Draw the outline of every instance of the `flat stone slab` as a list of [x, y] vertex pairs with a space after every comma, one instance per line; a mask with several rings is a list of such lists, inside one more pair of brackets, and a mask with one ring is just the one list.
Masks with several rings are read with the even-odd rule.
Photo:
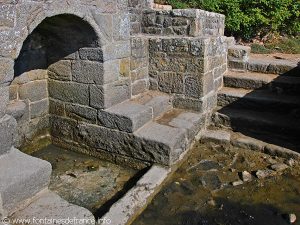
[[257, 129], [262, 129], [266, 131], [272, 131], [270, 132], [276, 131], [278, 133], [295, 135], [295, 134], [299, 133], [300, 121], [296, 119], [286, 115], [281, 115], [273, 113], [267, 112], [261, 112], [248, 109], [240, 109], [228, 107], [224, 107], [217, 112], [214, 116], [214, 123], [219, 126], [223, 126], [228, 127], [233, 126], [235, 127], [240, 124], [243, 124], [243, 128], [249, 127]]
[[202, 140], [207, 141], [212, 141], [220, 143], [229, 143], [231, 138], [231, 136], [230, 132], [223, 130], [207, 130], [203, 133], [202, 138]]
[[147, 92], [142, 94], [138, 96], [131, 100], [132, 102], [136, 102], [143, 105], [150, 107], [153, 109], [153, 116], [154, 118], [159, 116], [168, 110], [171, 109], [170, 96], [164, 93], [156, 91], [149, 91]]
[[86, 209], [69, 203], [60, 197], [56, 194], [50, 191], [46, 191], [45, 193], [40, 193], [41, 195], [24, 209], [17, 212], [12, 215], [12, 219], [29, 219], [30, 223], [27, 224], [47, 224], [51, 225], [58, 224], [67, 224], [67, 221], [75, 221], [71, 224], [95, 224], [95, 219], [92, 213]]
[[229, 87], [236, 88], [268, 90], [280, 94], [296, 95], [300, 95], [300, 77], [290, 76], [285, 76], [273, 74], [260, 73], [248, 71], [244, 72], [228, 71], [224, 78], [224, 86]]
[[235, 138], [231, 141], [232, 145], [243, 148], [250, 149], [256, 151], [263, 151], [265, 143], [256, 139], [250, 137], [244, 136], [239, 137]]
[[197, 134], [201, 129], [203, 126], [204, 118], [202, 114], [194, 112], [192, 112], [180, 109], [172, 109], [166, 113], [158, 119], [155, 121], [158, 123], [177, 128], [186, 130], [188, 139], [193, 140]]
[[137, 137], [143, 138], [147, 140], [151, 140], [157, 142], [162, 143], [168, 146], [169, 146], [170, 150], [173, 149], [185, 147], [182, 145], [186, 136], [186, 131], [183, 129], [176, 128], [156, 123], [157, 122], [151, 122], [136, 132]]
[[102, 217], [102, 221], [108, 221], [114, 225], [121, 225], [130, 224], [135, 217], [143, 210], [152, 199], [157, 192], [158, 192], [161, 185], [167, 177], [171, 171], [171, 169], [169, 169], [155, 165], [150, 168], [150, 169], [137, 183], [133, 188], [126, 193], [126, 195], [113, 205], [107, 213]]
[[283, 110], [282, 108], [289, 110], [300, 107], [300, 101], [298, 96], [293, 96], [273, 93], [267, 90], [252, 90], [240, 88], [223, 87], [218, 94], [218, 105], [223, 107], [228, 105], [233, 104], [241, 106], [252, 109], [256, 107], [262, 110], [266, 110], [274, 111], [275, 108], [279, 110]]
[[98, 118], [100, 125], [113, 129], [118, 129], [118, 130], [132, 133], [141, 127], [146, 123], [152, 120], [153, 115], [152, 112], [152, 108], [150, 107], [135, 103], [128, 101], [119, 104], [114, 106], [104, 111], [99, 111]]
[[14, 148], [12, 148], [9, 153], [4, 155], [0, 156], [0, 197], [2, 198], [2, 202], [4, 210], [9, 213], [17, 207], [19, 203], [31, 197], [42, 190], [48, 186], [50, 180], [51, 170], [51, 164], [46, 161], [36, 158], [30, 156], [25, 154]]
[[296, 61], [288, 59], [279, 59], [268, 57], [260, 57], [256, 55], [251, 55], [248, 64], [247, 69], [251, 71], [265, 73], [278, 74], [282, 74], [287, 73], [296, 68], [298, 68], [297, 70], [299, 73], [299, 69]]

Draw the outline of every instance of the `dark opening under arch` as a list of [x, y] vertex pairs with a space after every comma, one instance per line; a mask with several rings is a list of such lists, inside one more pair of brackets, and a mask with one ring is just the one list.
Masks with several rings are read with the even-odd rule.
[[89, 23], [74, 15], [68, 14], [63, 14], [44, 19], [25, 40], [19, 55], [15, 62], [14, 70], [15, 72], [15, 76], [18, 76], [25, 72], [36, 69], [45, 69], [50, 65], [66, 57], [72, 58], [70, 55], [76, 52], [81, 48], [86, 47], [100, 47], [99, 39], [96, 33]]

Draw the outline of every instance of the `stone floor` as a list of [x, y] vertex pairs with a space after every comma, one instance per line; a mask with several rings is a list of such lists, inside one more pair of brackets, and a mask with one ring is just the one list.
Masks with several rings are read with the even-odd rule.
[[177, 224], [184, 225], [191, 225], [248, 224], [263, 225], [270, 224], [275, 225], [288, 224], [288, 216], [294, 214], [298, 217], [295, 224], [300, 224], [300, 166], [298, 161], [291, 160], [270, 156], [259, 152], [255, 152], [229, 145], [208, 143], [210, 144], [198, 144], [194, 147], [190, 156], [176, 172], [173, 176], [143, 213], [139, 216], [133, 224], [136, 225], [153, 225], [151, 224], [173, 225]]
[[96, 216], [100, 216], [108, 209], [104, 207], [110, 204], [114, 198], [117, 198], [129, 189], [131, 184], [135, 184], [137, 179], [138, 171], [129, 168], [125, 168], [112, 163], [108, 162], [89, 156], [59, 148], [53, 145], [50, 145], [45, 148], [33, 153], [33, 156], [46, 160], [52, 164], [53, 170], [49, 189], [57, 194], [64, 199], [73, 204], [81, 206], [91, 211]]

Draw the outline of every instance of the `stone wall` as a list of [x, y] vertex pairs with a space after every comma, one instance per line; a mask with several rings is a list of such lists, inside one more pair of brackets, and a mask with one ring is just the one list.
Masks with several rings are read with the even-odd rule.
[[142, 29], [142, 18], [143, 12], [144, 10], [149, 8], [150, 9], [153, 3], [153, 0], [128, 0], [128, 5], [130, 16], [131, 30], [130, 28], [131, 35], [136, 35], [141, 33]]
[[142, 20], [142, 32], [146, 34], [157, 35], [162, 35], [195, 36], [224, 36], [224, 26], [225, 16], [220, 14], [205, 11], [197, 9], [176, 9], [174, 10], [163, 11], [153, 10], [147, 10], [143, 11]]
[[148, 38], [144, 37], [138, 37], [140, 36], [134, 37], [134, 35], [131, 39], [131, 49], [130, 70], [130, 75], [132, 82], [132, 95], [136, 95], [141, 93], [144, 92], [149, 89], [149, 76], [148, 69], [149, 61], [148, 42]]
[[217, 92], [222, 85], [223, 76], [227, 69], [227, 46], [224, 37], [212, 38], [168, 38], [161, 38], [151, 37], [149, 43], [149, 53], [150, 55], [149, 70], [151, 89], [162, 91], [173, 95], [173, 103], [174, 107], [194, 110], [204, 112], [211, 111], [216, 105]]
[[[19, 135], [15, 135], [17, 147], [31, 140], [36, 136], [48, 134], [49, 128], [49, 110], [57, 109], [62, 101], [65, 115], [74, 116], [73, 110], [78, 114], [82, 114], [83, 110], [87, 114], [92, 114], [99, 109], [107, 108], [131, 97], [130, 63], [131, 53], [129, 8], [126, 1], [120, 0], [101, 1], [103, 0], [90, 1], [76, 0], [71, 3], [64, 1], [49, 2], [33, 1], [1, 1], [0, 6], [1, 15], [0, 20], [0, 56], [1, 73], [0, 82], [2, 90], [0, 108], [0, 119], [6, 112], [18, 121], [17, 129]], [[124, 74], [124, 61], [128, 65], [126, 69], [128, 74]]]
[[[87, 0], [34, 1], [4, 1], [0, 3], [2, 15], [0, 19], [0, 84], [0, 130], [6, 134], [1, 136], [0, 141], [6, 152], [14, 144], [18, 146], [29, 144], [36, 137], [50, 135], [54, 143], [70, 148], [90, 149], [90, 152], [100, 152], [108, 157], [111, 154], [153, 162], [168, 164], [177, 157], [171, 155], [170, 148], [164, 145], [160, 146], [133, 133], [105, 127], [100, 121], [108, 108], [149, 90], [156, 90], [170, 94], [174, 107], [200, 112], [208, 115], [216, 105], [216, 94], [222, 83], [222, 77], [227, 68], [226, 59], [227, 47], [223, 36], [224, 30], [224, 16], [199, 10], [178, 10], [156, 11], [148, 8], [153, 2], [146, 0], [132, 0], [128, 2], [123, 0]], [[107, 125], [116, 121], [106, 121]], [[17, 127], [18, 135], [14, 131]]]

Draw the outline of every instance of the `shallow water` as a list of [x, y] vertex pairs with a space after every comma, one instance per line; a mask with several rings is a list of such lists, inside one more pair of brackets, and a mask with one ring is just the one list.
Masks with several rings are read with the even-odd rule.
[[83, 154], [62, 149], [53, 145], [50, 145], [32, 154], [34, 156], [46, 160], [52, 164], [53, 170], [49, 187], [49, 189], [55, 192], [69, 202], [86, 208], [93, 212], [96, 216], [100, 215], [106, 210], [105, 206], [109, 205], [112, 200], [122, 194], [128, 185], [135, 182], [138, 171], [129, 168], [125, 168], [121, 166]]
[[264, 154], [248, 150], [213, 144], [198, 144], [193, 150], [187, 161], [178, 169], [170, 180], [158, 194], [147, 208], [136, 220], [132, 225], [222, 225], [220, 224], [233, 225], [237, 224], [246, 225], [281, 225], [288, 224], [283, 214], [294, 213], [298, 217], [295, 224], [300, 224], [300, 168], [299, 164], [289, 168], [282, 172], [276, 172], [271, 177], [260, 179], [253, 176], [251, 181], [238, 186], [233, 186], [231, 182], [239, 180], [241, 172], [246, 170], [253, 173], [259, 169], [265, 169], [276, 162], [281, 163], [285, 160], [278, 158], [273, 158]]

